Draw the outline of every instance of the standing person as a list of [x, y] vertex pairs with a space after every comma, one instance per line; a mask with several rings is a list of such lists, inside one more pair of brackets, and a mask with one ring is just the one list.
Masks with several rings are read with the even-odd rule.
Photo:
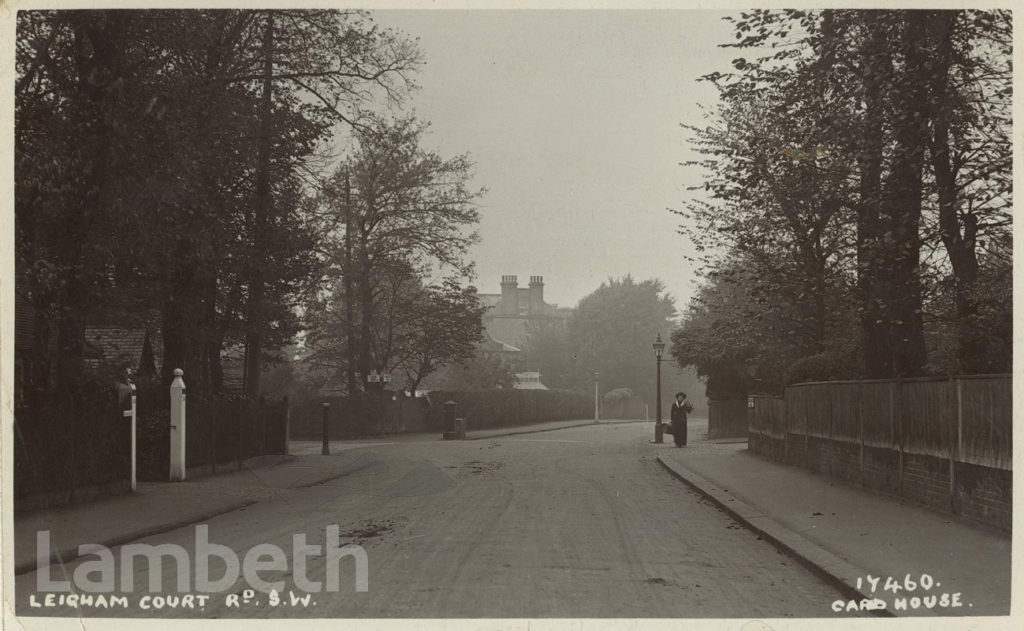
[[693, 405], [687, 401], [687, 395], [683, 392], [677, 392], [671, 410], [671, 422], [673, 438], [676, 447], [679, 448], [687, 445], [687, 414], [693, 411]]

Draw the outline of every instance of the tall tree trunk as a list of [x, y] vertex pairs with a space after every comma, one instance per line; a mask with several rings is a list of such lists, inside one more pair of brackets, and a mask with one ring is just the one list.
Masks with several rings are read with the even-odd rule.
[[860, 175], [857, 211], [856, 255], [857, 263], [857, 290], [860, 306], [861, 345], [866, 376], [874, 378], [885, 377], [891, 374], [891, 359], [886, 350], [887, 341], [882, 323], [883, 313], [881, 308], [879, 255], [881, 246], [880, 211], [883, 146], [883, 122], [885, 115], [884, 82], [891, 76], [891, 60], [887, 36], [887, 22], [882, 12], [871, 11], [863, 13], [867, 35], [860, 54], [862, 61], [862, 76], [865, 107], [860, 128], [858, 159]]
[[983, 341], [973, 321], [977, 313], [978, 305], [975, 289], [978, 273], [976, 246], [977, 218], [969, 212], [964, 216], [963, 233], [960, 227], [956, 180], [957, 175], [950, 149], [950, 123], [954, 107], [949, 75], [952, 64], [952, 37], [961, 13], [952, 11], [929, 11], [929, 37], [933, 45], [931, 84], [932, 96], [932, 131], [930, 155], [938, 196], [940, 236], [949, 256], [954, 278], [954, 306], [956, 318], [957, 348], [957, 370], [964, 373], [981, 372], [986, 368]]
[[[71, 208], [64, 221], [61, 251], [62, 265], [65, 271], [62, 297], [60, 301], [57, 336], [58, 353], [56, 379], [58, 387], [69, 387], [79, 379], [84, 368], [84, 331], [90, 304], [89, 281], [86, 276], [85, 246], [89, 241], [89, 227], [107, 208], [110, 192], [110, 165], [115, 131], [114, 127], [115, 109], [123, 73], [123, 49], [119, 46], [125, 35], [122, 28], [127, 19], [124, 13], [115, 11], [75, 11], [70, 18], [77, 52], [78, 86], [85, 102], [91, 105], [85, 111], [86, 120], [81, 121], [83, 129], [87, 129], [80, 146], [86, 159], [83, 176], [83, 194]], [[85, 57], [86, 43], [93, 53]]]
[[920, 274], [920, 224], [922, 208], [924, 155], [928, 141], [927, 66], [920, 45], [926, 35], [926, 17], [924, 11], [902, 11], [901, 55], [904, 67], [901, 81], [894, 86], [896, 108], [893, 125], [895, 143], [890, 171], [885, 183], [883, 213], [888, 227], [886, 254], [888, 265], [885, 291], [887, 312], [884, 324], [888, 332], [895, 376], [916, 376], [922, 374], [927, 359], [923, 332], [922, 289]]
[[247, 332], [245, 340], [245, 392], [248, 397], [255, 398], [259, 395], [262, 366], [262, 349], [263, 308], [265, 284], [263, 273], [264, 241], [271, 201], [270, 180], [271, 118], [273, 70], [273, 44], [274, 12], [268, 9], [263, 42], [264, 70], [259, 129], [254, 216], [252, 222], [253, 238], [253, 249], [250, 267], [249, 300], [247, 318]]
[[173, 369], [184, 370], [186, 383], [192, 392], [204, 392], [201, 356], [203, 345], [200, 327], [201, 297], [197, 291], [197, 267], [194, 243], [187, 238], [179, 238], [174, 252], [176, 264], [169, 284], [167, 297], [162, 309], [163, 361], [161, 376], [164, 383], [169, 384], [173, 377]]

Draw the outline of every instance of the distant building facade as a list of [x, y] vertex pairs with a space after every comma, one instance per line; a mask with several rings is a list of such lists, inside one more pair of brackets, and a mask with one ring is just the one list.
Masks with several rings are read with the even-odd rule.
[[485, 339], [477, 349], [483, 355], [499, 357], [516, 371], [516, 389], [548, 389], [541, 381], [541, 375], [537, 372], [522, 372], [526, 367], [522, 359], [522, 354], [531, 330], [531, 325], [541, 325], [545, 324], [564, 327], [575, 310], [548, 303], [544, 299], [544, 280], [542, 276], [531, 276], [527, 287], [520, 287], [516, 275], [503, 275], [501, 279], [501, 294], [478, 294], [481, 303], [488, 308], [482, 317]]
[[[481, 303], [489, 308], [482, 317], [486, 337], [485, 346], [492, 341], [503, 345], [503, 351], [507, 353], [510, 347], [516, 352], [521, 351], [527, 339], [529, 331], [528, 325], [532, 323], [550, 322], [564, 326], [575, 310], [544, 302], [544, 280], [542, 276], [531, 276], [527, 287], [520, 287], [516, 275], [504, 275], [501, 279], [501, 294], [478, 294]], [[486, 352], [491, 349], [485, 348], [481, 351]]]

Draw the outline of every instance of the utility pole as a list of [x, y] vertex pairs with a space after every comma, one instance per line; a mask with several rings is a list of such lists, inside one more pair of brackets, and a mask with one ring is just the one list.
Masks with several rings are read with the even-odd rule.
[[347, 356], [346, 367], [347, 387], [348, 395], [353, 396], [357, 389], [355, 373], [356, 360], [355, 355], [354, 321], [351, 258], [351, 233], [352, 229], [351, 194], [350, 174], [346, 170], [345, 177], [345, 211], [344, 274], [344, 290], [346, 329], [346, 348]]

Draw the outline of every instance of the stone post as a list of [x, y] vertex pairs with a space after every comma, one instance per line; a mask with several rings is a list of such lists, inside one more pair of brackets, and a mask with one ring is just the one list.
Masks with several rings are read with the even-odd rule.
[[174, 377], [170, 389], [170, 481], [184, 481], [186, 476], [186, 390], [182, 377], [183, 372], [180, 368], [173, 371]]

